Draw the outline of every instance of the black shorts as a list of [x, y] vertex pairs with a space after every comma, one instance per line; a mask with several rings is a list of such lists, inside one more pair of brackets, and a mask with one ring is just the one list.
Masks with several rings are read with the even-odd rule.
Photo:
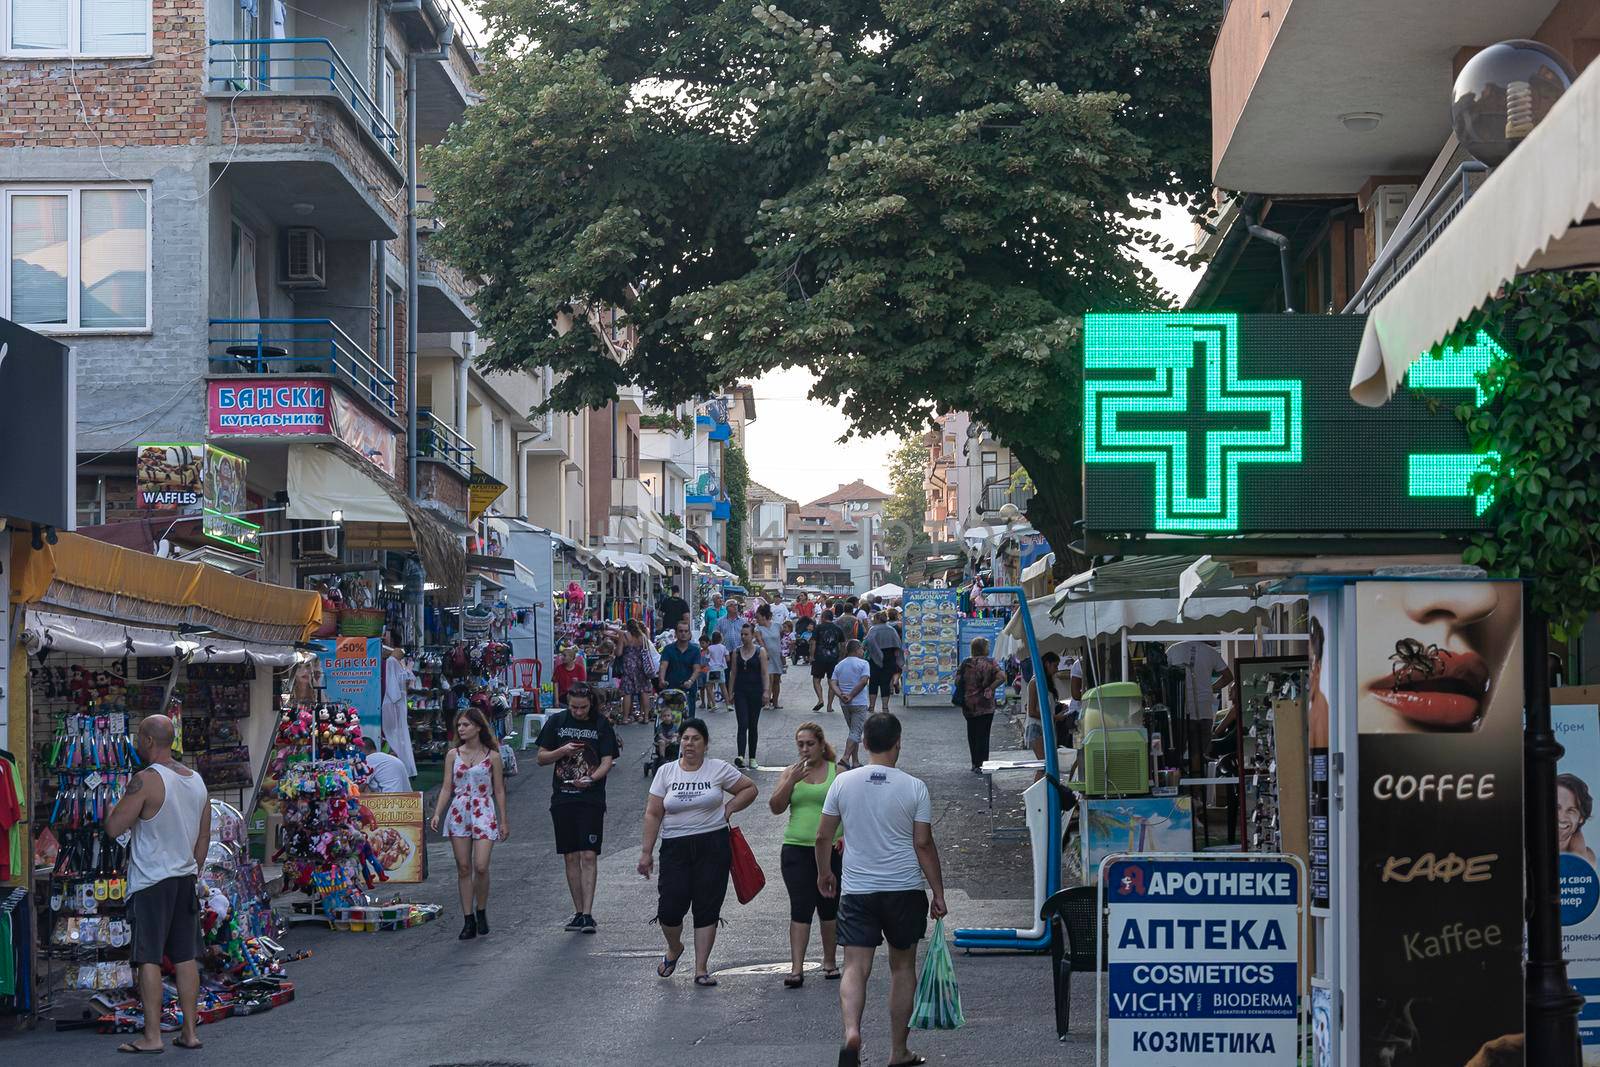
[[[780, 860], [782, 876], [790, 900], [790, 917], [793, 922], [811, 924], [814, 915], [823, 922], [836, 920], [838, 908], [838, 897], [823, 897], [818, 890], [814, 847], [785, 843], [782, 847]], [[841, 854], [837, 849], [832, 852], [831, 864], [836, 880], [841, 874]]]
[[127, 915], [132, 925], [131, 960], [133, 964], [161, 964], [164, 955], [173, 965], [196, 960], [201, 942], [199, 911], [195, 875], [168, 878], [139, 890], [128, 898]]
[[817, 679], [830, 678], [837, 663], [837, 658], [824, 658], [820, 659], [814, 658], [811, 663], [811, 676]]
[[869, 695], [878, 695], [888, 699], [892, 694], [892, 682], [896, 670], [893, 659], [889, 658], [883, 666], [872, 665], [870, 669], [868, 691]]
[[586, 851], [598, 854], [602, 851], [604, 809], [593, 805], [568, 803], [551, 808], [558, 855]]
[[657, 920], [662, 926], [680, 927], [692, 906], [694, 929], [717, 925], [728, 888], [731, 864], [731, 848], [729, 830], [724, 828], [700, 834], [664, 839], [661, 844], [658, 880], [658, 905]]
[[838, 941], [839, 945], [874, 948], [886, 940], [892, 948], [903, 950], [913, 948], [925, 936], [929, 904], [926, 893], [920, 889], [841, 895], [838, 913]]

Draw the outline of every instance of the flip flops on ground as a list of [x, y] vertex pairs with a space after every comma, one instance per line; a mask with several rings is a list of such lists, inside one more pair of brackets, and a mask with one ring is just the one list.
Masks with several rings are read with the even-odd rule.
[[667, 978], [672, 976], [682, 954], [681, 950], [677, 957], [670, 957], [663, 956], [662, 960], [657, 969], [658, 976], [662, 978]]
[[131, 1054], [159, 1054], [164, 1053], [165, 1049], [164, 1045], [154, 1048], [147, 1048], [139, 1046], [132, 1042], [125, 1042], [117, 1046], [117, 1052]]

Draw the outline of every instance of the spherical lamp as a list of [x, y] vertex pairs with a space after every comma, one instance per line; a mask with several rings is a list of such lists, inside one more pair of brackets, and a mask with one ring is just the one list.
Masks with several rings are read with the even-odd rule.
[[1481, 50], [1467, 62], [1454, 84], [1452, 102], [1452, 123], [1459, 143], [1473, 157], [1493, 167], [1504, 161], [1547, 113], [1577, 75], [1569, 62], [1555, 50], [1533, 40], [1517, 39], [1497, 43]]

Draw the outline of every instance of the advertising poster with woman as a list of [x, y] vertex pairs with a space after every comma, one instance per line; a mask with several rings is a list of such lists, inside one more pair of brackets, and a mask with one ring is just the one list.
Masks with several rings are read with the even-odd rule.
[[[1562, 703], [1559, 694], [1552, 694], [1552, 725], [1564, 752], [1558, 763], [1556, 807], [1554, 813], [1557, 830], [1563, 953], [1567, 961], [1569, 982], [1587, 1001], [1600, 997], [1600, 864], [1597, 860], [1597, 848], [1600, 844], [1600, 822], [1594, 821], [1596, 794], [1600, 789], [1600, 706], [1595, 703]], [[1587, 1011], [1578, 1020], [1585, 1067], [1600, 1065], [1600, 1020], [1587, 1018]]]
[[1417, 580], [1360, 582], [1356, 588], [1355, 707], [1359, 737], [1360, 1053], [1354, 1062], [1408, 1067], [1523, 1063], [1523, 1001], [1522, 724], [1524, 700], [1520, 585], [1514, 582]]

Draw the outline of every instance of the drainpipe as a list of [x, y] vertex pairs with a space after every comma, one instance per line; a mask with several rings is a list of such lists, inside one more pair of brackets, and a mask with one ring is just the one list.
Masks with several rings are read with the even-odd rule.
[[1293, 313], [1291, 286], [1291, 274], [1289, 262], [1290, 250], [1290, 243], [1288, 238], [1280, 233], [1261, 227], [1251, 215], [1246, 220], [1248, 224], [1248, 233], [1255, 238], [1263, 240], [1276, 246], [1279, 252], [1284, 298], [1284, 309], [1286, 313]]
[[416, 66], [418, 61], [447, 61], [455, 30], [447, 22], [436, 38], [440, 48], [430, 52], [409, 52], [407, 58], [405, 98], [406, 102], [407, 276], [406, 362], [408, 454], [408, 494], [414, 501], [417, 496], [418, 468], [418, 418], [417, 409], [418, 347], [417, 310], [418, 298], [417, 161], [416, 130]]
[[[380, 239], [372, 242], [377, 278], [377, 296], [373, 312], [377, 342], [377, 353], [380, 366], [392, 358], [393, 339], [388, 336], [385, 312], [387, 301], [386, 263], [387, 255], [386, 241]], [[385, 21], [379, 18], [373, 48], [373, 77], [380, 77], [385, 69], [386, 60], [384, 44]]]
[[454, 393], [454, 415], [456, 431], [463, 437], [467, 437], [469, 366], [471, 358], [471, 348], [469, 344], [456, 367], [456, 383]]

